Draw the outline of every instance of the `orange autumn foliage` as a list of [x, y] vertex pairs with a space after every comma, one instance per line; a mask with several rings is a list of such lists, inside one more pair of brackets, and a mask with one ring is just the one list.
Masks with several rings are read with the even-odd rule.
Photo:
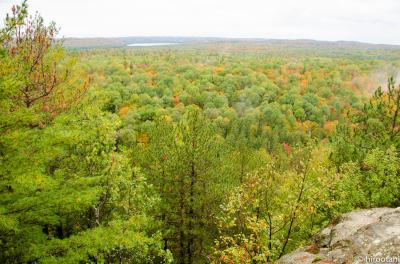
[[336, 120], [334, 121], [328, 121], [324, 123], [323, 128], [329, 132], [332, 133], [335, 131], [338, 121]]
[[119, 115], [120, 117], [124, 117], [129, 111], [129, 107], [127, 106], [123, 107], [119, 110]]
[[224, 71], [224, 67], [217, 67], [214, 69], [214, 73], [219, 74], [223, 72]]
[[176, 106], [180, 103], [180, 99], [179, 95], [175, 95], [173, 101], [174, 106]]
[[152, 76], [152, 77], [156, 75], [156, 71], [152, 69], [149, 69], [147, 72], [148, 75]]

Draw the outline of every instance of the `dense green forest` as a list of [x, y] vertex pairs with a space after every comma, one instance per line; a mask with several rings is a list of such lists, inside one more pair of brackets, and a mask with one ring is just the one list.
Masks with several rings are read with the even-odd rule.
[[39, 15], [29, 15], [26, 2], [13, 8], [0, 33], [0, 263], [270, 263], [307, 242], [320, 229], [336, 219], [340, 214], [359, 208], [400, 206], [400, 88], [395, 80], [400, 68], [400, 48], [351, 48], [286, 46], [260, 43], [209, 43], [181, 45], [176, 47], [85, 49], [66, 50], [56, 38], [58, 29], [54, 24], [47, 25]]

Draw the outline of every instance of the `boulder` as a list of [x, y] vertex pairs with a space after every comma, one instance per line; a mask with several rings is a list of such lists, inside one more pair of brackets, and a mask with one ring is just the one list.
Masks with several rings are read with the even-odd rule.
[[315, 236], [314, 244], [296, 250], [284, 256], [277, 262], [281, 264], [321, 263], [386, 263], [400, 263], [400, 207], [398, 208], [378, 208], [355, 211], [345, 214], [339, 218], [338, 222], [322, 230]]

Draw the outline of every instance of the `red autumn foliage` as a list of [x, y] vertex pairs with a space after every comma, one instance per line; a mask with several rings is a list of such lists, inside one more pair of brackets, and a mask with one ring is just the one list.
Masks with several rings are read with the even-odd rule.
[[291, 148], [289, 144], [288, 143], [284, 143], [283, 146], [284, 151], [288, 154], [292, 153], [291, 152]]

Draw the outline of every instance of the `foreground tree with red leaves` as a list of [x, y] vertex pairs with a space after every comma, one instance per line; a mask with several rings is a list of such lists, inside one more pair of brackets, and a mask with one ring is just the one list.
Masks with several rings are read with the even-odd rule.
[[81, 99], [88, 87], [88, 80], [87, 76], [75, 68], [75, 62], [73, 58], [67, 58], [62, 47], [62, 42], [57, 40], [56, 37], [58, 30], [53, 22], [49, 25], [45, 25], [42, 17], [37, 13], [33, 16], [28, 14], [26, 0], [19, 6], [13, 6], [11, 15], [7, 15], [5, 22], [5, 26], [0, 32], [1, 48], [7, 63], [8, 73], [12, 73], [18, 82], [17, 88], [12, 93], [13, 109], [22, 107], [29, 108], [34, 108], [37, 113], [39, 111], [49, 113], [49, 117], [53, 118], [60, 112], [69, 108]]

